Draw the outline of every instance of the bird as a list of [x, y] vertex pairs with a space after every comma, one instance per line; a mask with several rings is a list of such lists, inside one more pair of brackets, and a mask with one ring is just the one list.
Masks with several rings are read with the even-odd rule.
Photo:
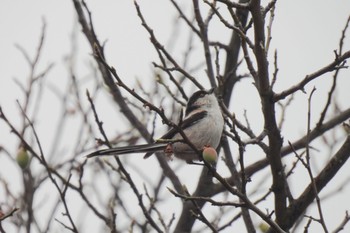
[[[214, 92], [214, 88], [207, 90], [201, 90], [194, 92], [187, 102], [184, 118], [180, 121], [179, 126], [172, 128], [158, 140], [153, 143], [119, 147], [114, 148], [97, 150], [87, 155], [87, 158], [99, 156], [114, 156], [133, 153], [146, 153], [143, 158], [147, 158], [156, 152], [164, 152], [168, 155], [174, 154], [174, 156], [189, 163], [201, 159], [198, 152], [209, 146], [215, 149], [219, 146], [224, 126], [224, 119], [217, 99]], [[180, 128], [190, 142], [191, 143], [186, 142], [181, 135], [179, 128]], [[190, 143], [198, 150], [196, 151], [191, 147]]]

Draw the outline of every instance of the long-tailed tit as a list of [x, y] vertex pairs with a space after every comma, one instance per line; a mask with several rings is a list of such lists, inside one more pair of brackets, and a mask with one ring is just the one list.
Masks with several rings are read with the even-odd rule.
[[[198, 151], [202, 150], [206, 145], [216, 149], [219, 145], [224, 125], [224, 121], [219, 104], [213, 91], [214, 89], [208, 91], [202, 90], [196, 92], [190, 97], [186, 107], [184, 118], [179, 125], [183, 132], [191, 143]], [[132, 146], [128, 146], [98, 150], [86, 156], [89, 157], [108, 155], [118, 155], [130, 153], [146, 153], [144, 157], [145, 159], [155, 152], [163, 151], [167, 153], [173, 153], [175, 156], [188, 162], [199, 159], [198, 153], [186, 143], [177, 129], [173, 128], [160, 138], [163, 139], [151, 144], [145, 144]]]

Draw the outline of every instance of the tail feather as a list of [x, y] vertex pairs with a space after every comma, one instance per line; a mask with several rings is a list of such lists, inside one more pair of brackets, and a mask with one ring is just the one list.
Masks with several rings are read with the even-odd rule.
[[164, 150], [166, 148], [167, 144], [161, 144], [155, 143], [157, 144], [146, 144], [131, 146], [127, 146], [114, 148], [98, 150], [87, 155], [86, 157], [89, 158], [99, 156], [109, 156], [126, 154], [131, 153], [146, 153], [147, 157], [148, 157], [155, 152]]

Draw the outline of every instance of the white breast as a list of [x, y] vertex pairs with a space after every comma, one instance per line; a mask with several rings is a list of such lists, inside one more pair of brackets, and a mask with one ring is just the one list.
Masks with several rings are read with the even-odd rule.
[[[204, 146], [210, 146], [216, 149], [219, 145], [224, 125], [224, 121], [220, 109], [208, 108], [208, 115], [192, 126], [184, 130], [184, 132], [193, 145], [195, 145], [198, 150], [202, 150]], [[198, 160], [198, 155], [185, 143], [178, 142], [173, 144], [173, 151], [175, 156], [179, 158], [187, 161]], [[173, 138], [178, 139], [182, 139], [181, 135], [178, 134]]]

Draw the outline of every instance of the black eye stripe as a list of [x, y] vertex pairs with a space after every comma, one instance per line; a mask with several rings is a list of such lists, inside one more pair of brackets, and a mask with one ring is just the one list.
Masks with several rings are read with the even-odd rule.
[[191, 112], [199, 108], [200, 106], [195, 105], [191, 104], [193, 105], [187, 105], [185, 112], [185, 116], [186, 116]]
[[[193, 105], [193, 104], [197, 99], [206, 95], [207, 94], [209, 94], [206, 91], [202, 90], [195, 92], [190, 98], [187, 104], [187, 106], [189, 106]], [[187, 110], [186, 111], [187, 113]]]

